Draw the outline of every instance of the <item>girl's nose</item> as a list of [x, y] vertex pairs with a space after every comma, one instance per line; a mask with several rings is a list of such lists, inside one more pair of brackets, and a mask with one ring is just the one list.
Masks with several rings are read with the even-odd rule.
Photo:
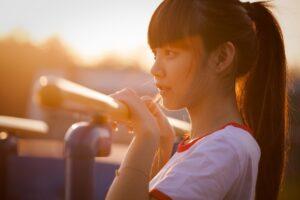
[[161, 67], [160, 67], [158, 62], [156, 61], [158, 60], [156, 60], [151, 69], [151, 74], [155, 77], [161, 78], [165, 76], [165, 73]]

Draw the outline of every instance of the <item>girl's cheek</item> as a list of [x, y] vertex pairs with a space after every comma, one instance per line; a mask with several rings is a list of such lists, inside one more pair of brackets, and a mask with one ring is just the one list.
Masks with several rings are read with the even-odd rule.
[[176, 58], [172, 59], [165, 59], [163, 63], [162, 63], [166, 71], [167, 76], [167, 80], [168, 78], [170, 82], [166, 81], [167, 83], [174, 84], [183, 84], [182, 81], [184, 81], [183, 79], [186, 74], [189, 67], [187, 64], [187, 63], [182, 57], [178, 56]]

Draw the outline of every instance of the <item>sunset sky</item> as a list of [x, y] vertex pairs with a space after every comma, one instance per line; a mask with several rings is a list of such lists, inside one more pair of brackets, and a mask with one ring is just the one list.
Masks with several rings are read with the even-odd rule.
[[[69, 47], [86, 62], [92, 62], [104, 55], [114, 53], [124, 56], [134, 56], [139, 58], [146, 66], [150, 66], [152, 56], [150, 52], [147, 48], [147, 29], [150, 18], [153, 12], [162, 0], [67, 0], [0, 0], [0, 37], [4, 37], [15, 30], [22, 30], [28, 33], [29, 37], [36, 42], [40, 42], [51, 36], [55, 35], [61, 38], [65, 43]], [[276, 12], [282, 25], [286, 42], [289, 65], [300, 64], [300, 26], [298, 25], [300, 20], [300, 0], [275, 0]]]

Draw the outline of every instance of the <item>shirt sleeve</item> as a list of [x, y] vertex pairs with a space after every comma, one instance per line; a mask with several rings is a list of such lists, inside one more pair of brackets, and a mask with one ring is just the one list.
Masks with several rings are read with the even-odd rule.
[[238, 177], [240, 172], [240, 163], [238, 155], [235, 149], [231, 145], [220, 140], [215, 140], [198, 144], [196, 148], [191, 152], [185, 152], [187, 155], [183, 157], [180, 161], [172, 166], [168, 171], [164, 178], [159, 181], [150, 192], [150, 196], [151, 196], [159, 200], [171, 199], [178, 200], [200, 200], [204, 199], [217, 200], [223, 199]]

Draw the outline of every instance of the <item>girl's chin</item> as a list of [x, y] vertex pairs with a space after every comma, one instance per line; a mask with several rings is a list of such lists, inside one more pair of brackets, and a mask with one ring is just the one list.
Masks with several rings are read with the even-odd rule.
[[165, 109], [170, 110], [178, 110], [184, 108], [181, 106], [177, 104], [179, 103], [175, 103], [177, 102], [173, 100], [175, 99], [171, 99], [169, 98], [163, 97], [162, 100], [162, 105]]

